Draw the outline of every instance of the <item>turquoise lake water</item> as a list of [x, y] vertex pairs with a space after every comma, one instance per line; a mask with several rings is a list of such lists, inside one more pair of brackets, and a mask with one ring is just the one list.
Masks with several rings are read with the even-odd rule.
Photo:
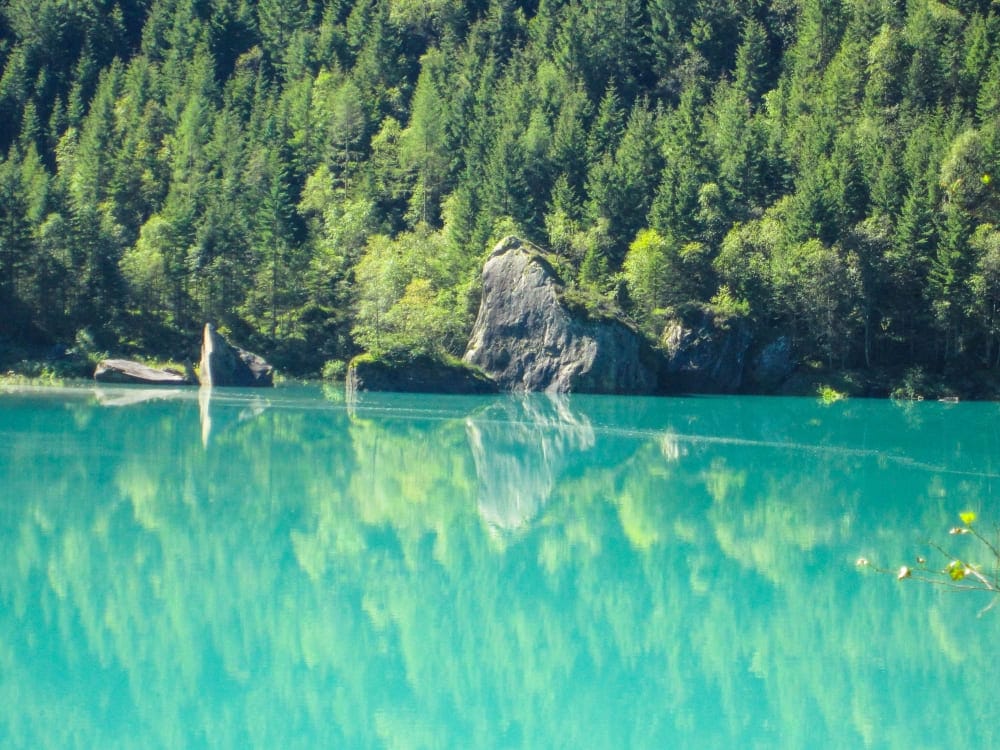
[[978, 616], [991, 600], [982, 593], [958, 593], [855, 569], [859, 555], [891, 568], [931, 553], [928, 538], [975, 558], [974, 539], [947, 535], [961, 511], [974, 510], [989, 533], [1000, 518], [1000, 405], [917, 403], [760, 398], [443, 397], [370, 394], [350, 405], [336, 388], [294, 386], [268, 391], [148, 391], [134, 388], [12, 389], [0, 394], [0, 748], [981, 748], [1000, 747], [996, 707], [1000, 606]]

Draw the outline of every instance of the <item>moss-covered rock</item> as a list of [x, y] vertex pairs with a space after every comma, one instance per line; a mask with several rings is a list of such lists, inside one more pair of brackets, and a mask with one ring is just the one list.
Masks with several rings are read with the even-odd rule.
[[346, 386], [348, 394], [364, 391], [382, 391], [463, 394], [489, 394], [498, 392], [497, 384], [478, 369], [459, 360], [428, 356], [408, 357], [376, 357], [370, 354], [363, 354], [354, 358], [347, 369]]

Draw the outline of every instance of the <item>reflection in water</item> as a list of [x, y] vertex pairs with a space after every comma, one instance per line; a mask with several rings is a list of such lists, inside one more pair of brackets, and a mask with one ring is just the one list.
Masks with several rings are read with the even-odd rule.
[[547, 395], [511, 397], [499, 400], [466, 419], [466, 429], [475, 463], [478, 485], [477, 505], [481, 516], [493, 529], [511, 531], [527, 526], [547, 502], [570, 453], [584, 453], [594, 446], [594, 431], [585, 415], [573, 412], [565, 395]]
[[198, 397], [202, 444], [206, 449], [211, 441], [213, 433], [216, 435], [236, 425], [258, 417], [270, 406], [270, 401], [257, 395], [247, 396], [245, 391], [228, 391], [238, 396], [224, 395], [225, 389], [221, 391], [210, 386], [203, 386], [198, 389]]
[[196, 389], [190, 387], [180, 388], [121, 386], [113, 388], [101, 387], [92, 389], [96, 402], [105, 407], [129, 407], [156, 401], [192, 400], [197, 393], [202, 445], [207, 448], [213, 436], [242, 423], [260, 416], [270, 405], [270, 401], [254, 393], [250, 395], [246, 390], [220, 389], [206, 386]]
[[[0, 743], [5, 747], [496, 747], [991, 747], [999, 740], [989, 701], [998, 612], [975, 618], [984, 601], [858, 574], [852, 563], [861, 554], [888, 565], [918, 553], [928, 530], [947, 529], [957, 508], [996, 518], [1000, 421], [991, 405], [918, 405], [917, 417], [880, 402], [850, 402], [826, 410], [807, 400], [562, 398], [462, 399], [374, 396], [350, 408], [308, 390], [278, 389], [255, 419], [239, 419], [255, 402], [242, 392], [137, 404], [127, 409], [96, 409], [93, 392], [13, 393], [0, 398], [0, 710]], [[212, 422], [210, 451], [201, 446], [204, 406]]]
[[669, 462], [676, 462], [681, 460], [687, 453], [687, 448], [678, 438], [676, 434], [672, 432], [665, 432], [660, 439], [660, 447], [663, 458]]
[[165, 388], [161, 386], [153, 388], [134, 387], [128, 388], [105, 388], [99, 387], [94, 389], [94, 394], [98, 403], [107, 407], [118, 407], [131, 406], [157, 400], [172, 400], [184, 398], [190, 395], [190, 389], [184, 388]]

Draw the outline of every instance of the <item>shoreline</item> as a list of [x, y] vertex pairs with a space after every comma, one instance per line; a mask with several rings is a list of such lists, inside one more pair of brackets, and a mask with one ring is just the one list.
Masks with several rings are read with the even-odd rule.
[[[917, 367], [875, 368], [869, 370], [833, 369], [801, 367], [777, 387], [770, 389], [746, 387], [730, 392], [677, 390], [665, 389], [652, 395], [666, 397], [693, 395], [715, 395], [793, 397], [814, 397], [829, 402], [850, 398], [882, 399], [901, 401], [965, 401], [1000, 402], [1000, 372], [989, 370], [970, 371], [961, 373], [931, 373]], [[43, 387], [70, 387], [94, 382], [93, 373], [95, 365], [84, 357], [66, 356], [58, 358], [32, 358], [0, 363], [0, 387], [20, 386]], [[296, 382], [341, 383], [344, 378], [322, 378], [313, 374], [284, 372], [279, 379]], [[140, 362], [180, 365], [162, 357], [134, 355]], [[613, 395], [628, 396], [637, 394], [620, 393]]]

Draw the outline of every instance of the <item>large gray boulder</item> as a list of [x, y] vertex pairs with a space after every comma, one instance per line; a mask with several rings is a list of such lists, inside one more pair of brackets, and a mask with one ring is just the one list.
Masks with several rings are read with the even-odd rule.
[[656, 358], [652, 350], [637, 331], [615, 316], [591, 317], [585, 311], [570, 309], [564, 301], [564, 283], [544, 254], [514, 237], [508, 237], [497, 245], [486, 262], [482, 273], [483, 291], [479, 312], [464, 359], [480, 368], [504, 390], [525, 391], [643, 394], [653, 393], [657, 386]]
[[200, 382], [204, 386], [273, 387], [273, 367], [260, 356], [230, 344], [211, 324], [206, 324], [204, 331], [200, 369]]
[[719, 317], [709, 310], [701, 310], [690, 314], [686, 319], [674, 321], [665, 326], [661, 342], [666, 358], [663, 374], [666, 390], [673, 392], [732, 393], [740, 389], [743, 383], [746, 359], [751, 340], [751, 333], [745, 321], [740, 318]]
[[99, 363], [94, 373], [94, 379], [99, 382], [121, 384], [138, 384], [154, 386], [172, 386], [193, 385], [194, 381], [185, 375], [171, 370], [162, 370], [150, 367], [138, 362], [122, 359], [105, 359]]

